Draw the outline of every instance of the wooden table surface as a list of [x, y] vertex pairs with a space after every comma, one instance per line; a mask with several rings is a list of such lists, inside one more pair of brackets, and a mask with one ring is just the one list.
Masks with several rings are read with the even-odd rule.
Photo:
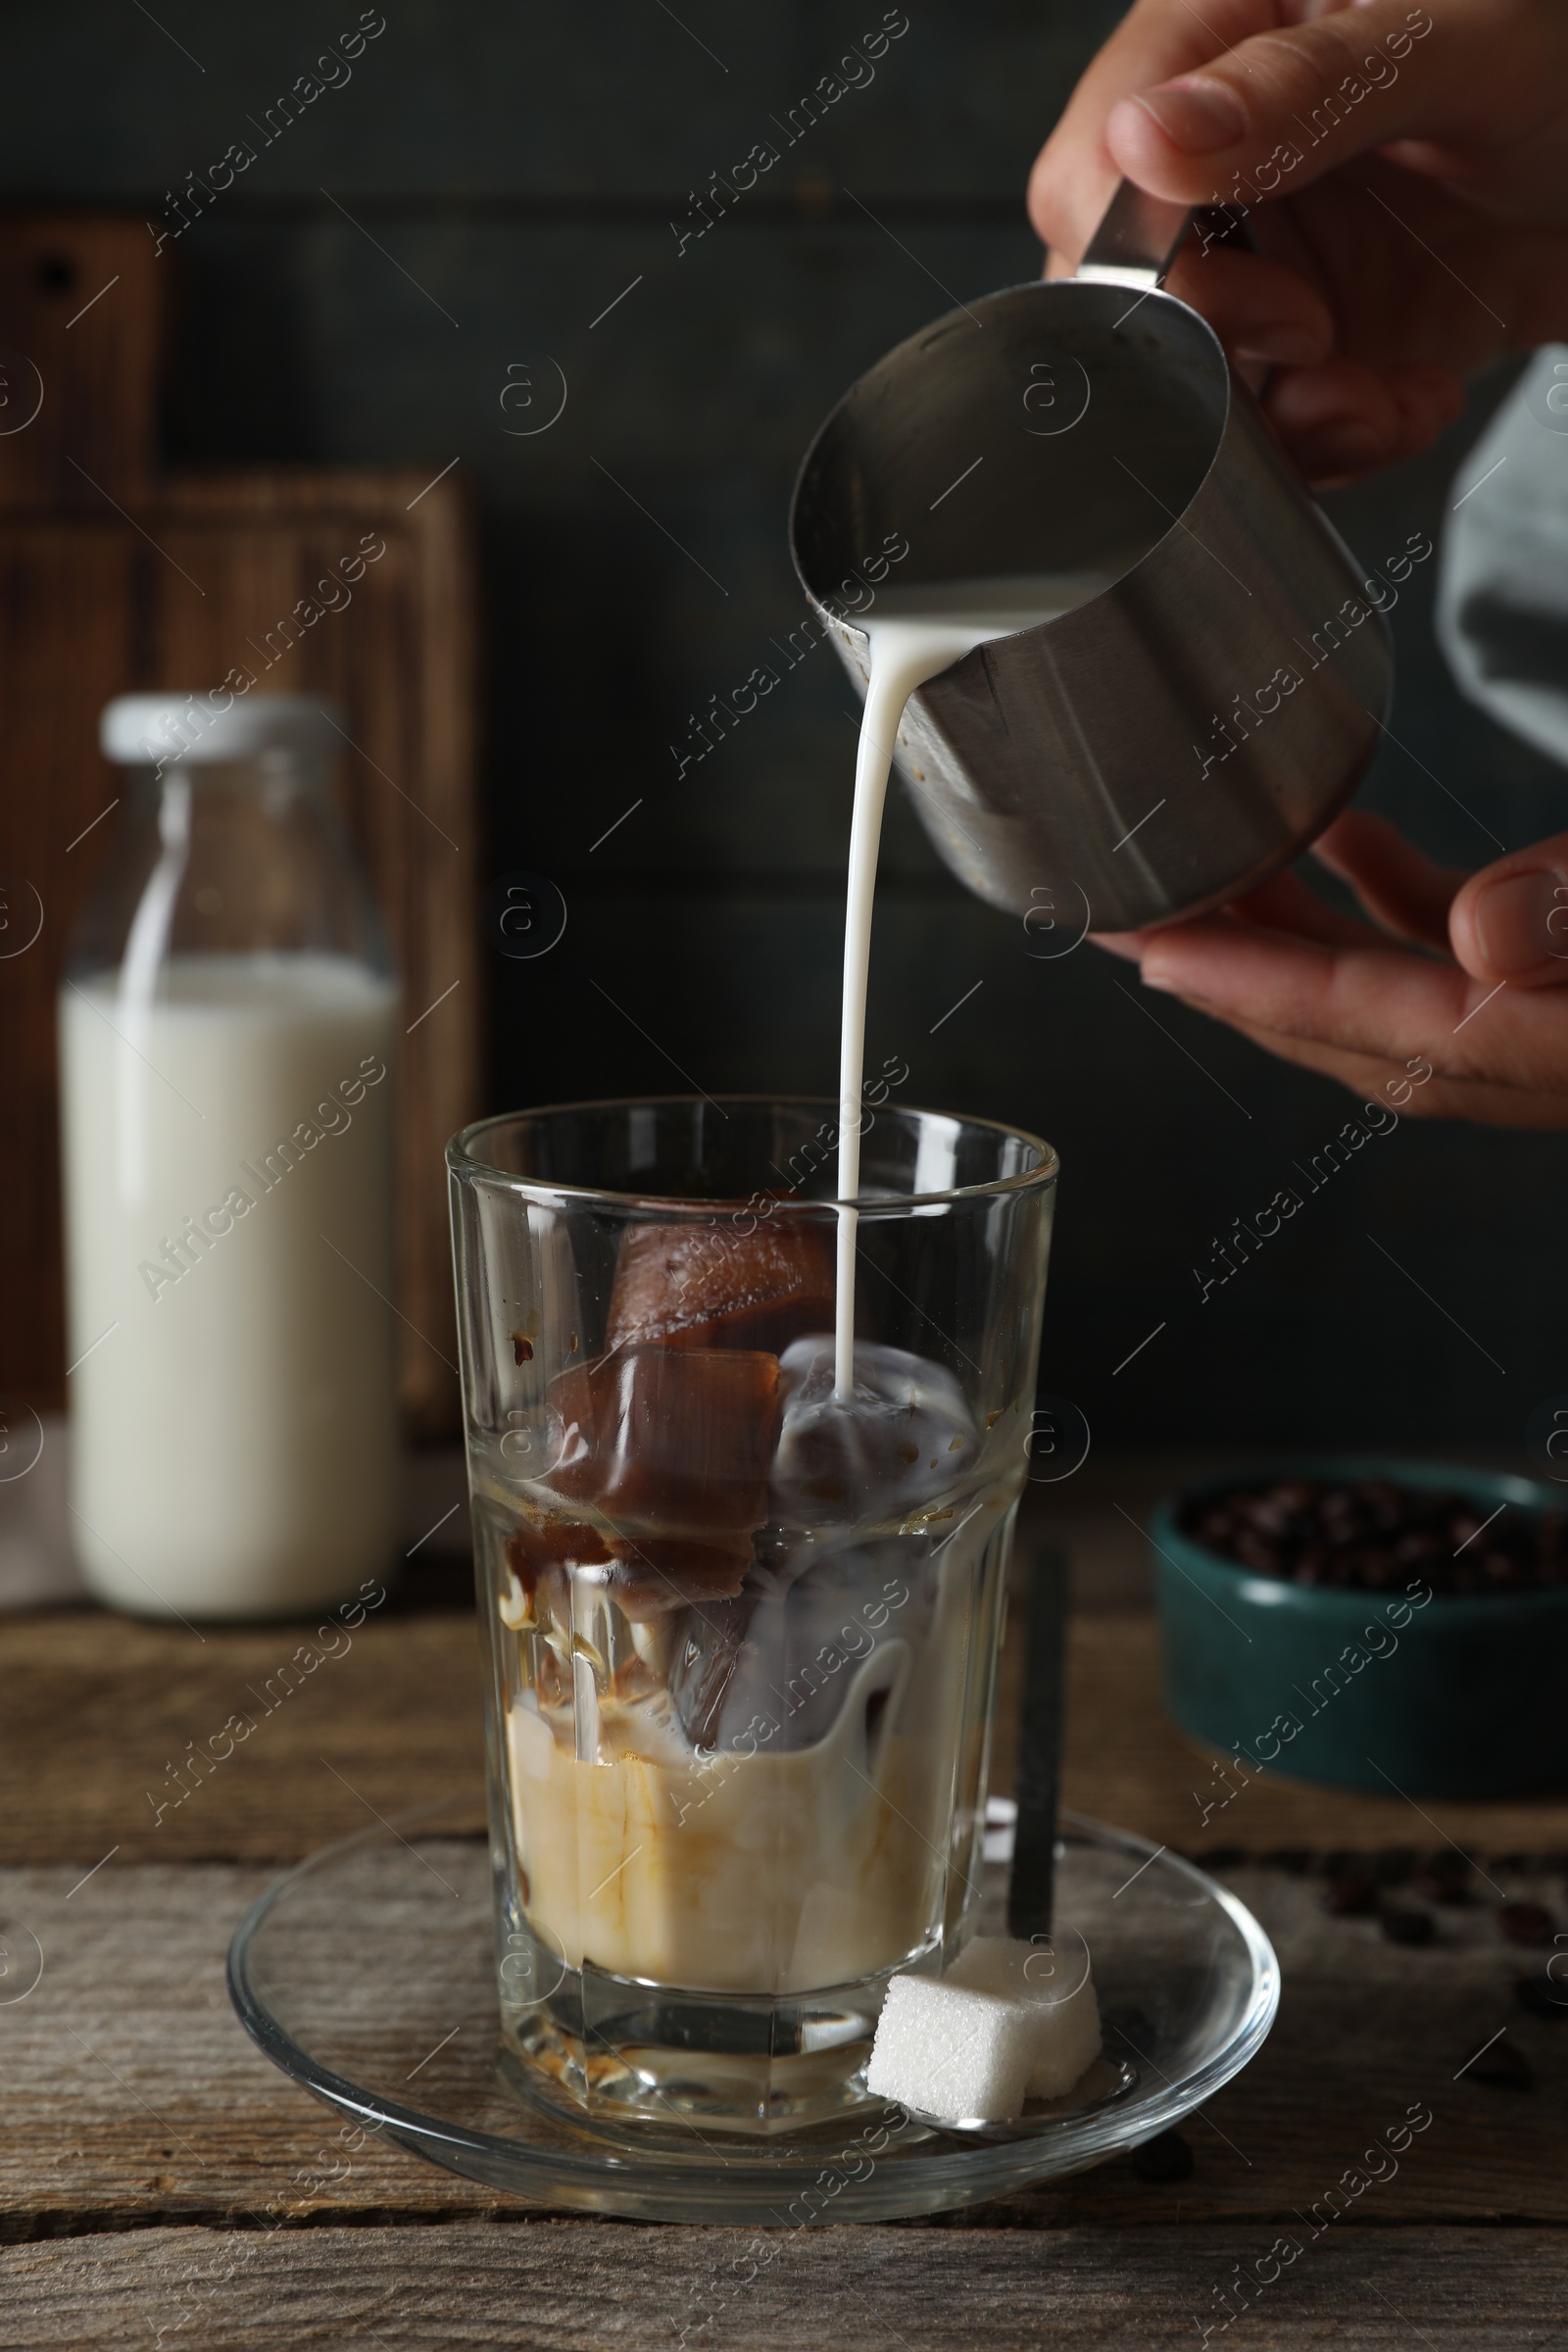
[[[1072, 1620], [1065, 1802], [1208, 1859], [1263, 1920], [1284, 1963], [1281, 2016], [1260, 2057], [1183, 2129], [1191, 2172], [1160, 2180], [1136, 2156], [952, 2218], [788, 2232], [760, 2270], [746, 2230], [556, 2218], [370, 2140], [328, 2181], [321, 2154], [336, 2126], [255, 2050], [229, 2011], [222, 1961], [234, 1921], [281, 1865], [380, 1814], [475, 1791], [481, 1774], [475, 1628], [459, 1581], [438, 1575], [378, 1610], [176, 1809], [169, 1768], [267, 1686], [305, 1629], [170, 1630], [67, 1608], [0, 1620], [5, 1704], [0, 1713], [0, 2346], [558, 2346], [743, 2347], [1193, 2346], [1226, 2331], [1253, 2346], [1568, 2346], [1568, 2011], [1537, 2013], [1514, 1990], [1552, 1957], [1503, 1939], [1496, 1892], [1538, 1900], [1567, 1928], [1568, 1801], [1413, 1808], [1263, 1780], [1199, 1836], [1193, 1788], [1209, 1788], [1208, 1759], [1170, 1729], [1159, 1707], [1153, 1624], [1132, 1589]], [[1395, 1944], [1372, 1919], [1330, 1917], [1322, 1902], [1330, 1857], [1360, 1853], [1390, 1882], [1450, 1838], [1481, 1866], [1469, 1903], [1440, 1908], [1434, 1943]], [[1410, 2111], [1433, 2119], [1396, 2158], [1377, 2153]], [[1492, 2081], [1500, 2050], [1524, 2060], [1523, 2085]], [[1348, 2210], [1326, 2222], [1323, 2201], [1337, 2184]], [[291, 2226], [262, 2229], [265, 2206]]]

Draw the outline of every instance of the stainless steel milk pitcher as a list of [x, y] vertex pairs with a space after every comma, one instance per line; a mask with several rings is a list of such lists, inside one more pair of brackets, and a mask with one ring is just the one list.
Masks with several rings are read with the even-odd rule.
[[888, 586], [1038, 573], [1085, 574], [1101, 585], [1056, 618], [980, 646], [910, 698], [896, 757], [931, 839], [950, 867], [984, 900], [1019, 914], [1065, 891], [1062, 916], [1107, 932], [1159, 923], [1224, 904], [1288, 864], [1347, 802], [1370, 760], [1390, 695], [1393, 651], [1382, 610], [1397, 592], [1368, 578], [1293, 475], [1209, 325], [1160, 285], [1189, 215], [1124, 186], [1073, 279], [1020, 285], [962, 306], [894, 349], [853, 387], [823, 423], [803, 464], [791, 507], [791, 547], [802, 583], [863, 695], [868, 640], [840, 589], [872, 550], [907, 544]]

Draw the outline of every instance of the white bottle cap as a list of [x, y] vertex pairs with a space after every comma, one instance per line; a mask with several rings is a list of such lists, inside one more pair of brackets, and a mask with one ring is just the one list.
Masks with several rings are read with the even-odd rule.
[[99, 741], [106, 759], [121, 764], [164, 766], [243, 760], [272, 748], [314, 753], [334, 752], [347, 740], [342, 706], [327, 698], [285, 694], [249, 694], [222, 704], [210, 695], [137, 695], [120, 696], [103, 709]]

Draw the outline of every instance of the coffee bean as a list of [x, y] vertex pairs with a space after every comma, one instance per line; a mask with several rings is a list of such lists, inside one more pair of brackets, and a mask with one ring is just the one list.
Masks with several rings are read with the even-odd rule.
[[1427, 1858], [1417, 1866], [1411, 1882], [1412, 1891], [1430, 1902], [1446, 1904], [1459, 1904], [1466, 1901], [1471, 1868], [1464, 1858], [1455, 1854], [1441, 1853]]
[[1301, 1479], [1284, 1479], [1259, 1487], [1244, 1487], [1197, 1498], [1182, 1511], [1181, 1526], [1215, 1553], [1263, 1574], [1335, 1589], [1399, 1592], [1418, 1575], [1435, 1594], [1479, 1592], [1500, 1595], [1568, 1583], [1568, 1519], [1561, 1512], [1534, 1512], [1514, 1502], [1497, 1518], [1490, 1503], [1452, 1490], [1405, 1489], [1380, 1478], [1324, 1485]]
[[1333, 1916], [1357, 1917], [1370, 1915], [1377, 1908], [1378, 1892], [1376, 1884], [1370, 1877], [1347, 1874], [1330, 1880], [1323, 1892], [1323, 1908]]
[[1406, 1945], [1424, 1945], [1433, 1941], [1436, 1934], [1436, 1924], [1429, 1913], [1409, 1905], [1386, 1903], [1381, 1908], [1379, 1915], [1384, 1936], [1388, 1940]]
[[1277, 1868], [1295, 1877], [1307, 1875], [1312, 1868], [1312, 1855], [1310, 1849], [1301, 1847], [1280, 1847], [1266, 1851], [1261, 1858], [1265, 1866]]
[[1530, 1945], [1548, 1945], [1553, 1941], [1554, 1924], [1551, 1914], [1542, 1906], [1533, 1902], [1516, 1900], [1502, 1903], [1497, 1910], [1497, 1925], [1505, 1938], [1517, 1944]]
[[1195, 2169], [1195, 2154], [1189, 2142], [1175, 2130], [1168, 2130], [1133, 2150], [1132, 2163], [1136, 2174], [1142, 2180], [1163, 2183], [1189, 2180]]

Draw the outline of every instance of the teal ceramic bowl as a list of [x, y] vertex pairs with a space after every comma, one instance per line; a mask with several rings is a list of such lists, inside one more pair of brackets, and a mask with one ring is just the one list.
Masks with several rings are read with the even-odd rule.
[[1432, 1596], [1421, 1606], [1405, 1595], [1312, 1587], [1255, 1573], [1213, 1552], [1177, 1527], [1177, 1509], [1291, 1475], [1330, 1481], [1376, 1477], [1414, 1489], [1449, 1488], [1468, 1496], [1485, 1515], [1504, 1502], [1533, 1510], [1562, 1508], [1562, 1494], [1523, 1478], [1379, 1458], [1331, 1457], [1235, 1473], [1159, 1505], [1153, 1523], [1167, 1707], [1184, 1732], [1238, 1760], [1195, 1794], [1195, 1812], [1209, 1838], [1221, 1838], [1227, 1794], [1263, 1769], [1310, 1782], [1415, 1797], [1483, 1798], [1568, 1787], [1568, 1588], [1498, 1595]]

